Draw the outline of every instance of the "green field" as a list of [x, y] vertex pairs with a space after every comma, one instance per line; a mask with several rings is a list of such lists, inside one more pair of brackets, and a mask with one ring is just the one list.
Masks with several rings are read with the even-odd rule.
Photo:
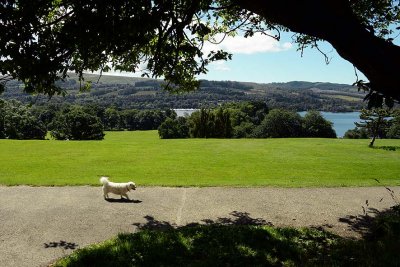
[[277, 186], [294, 187], [317, 186], [369, 186], [380, 185], [373, 179], [378, 179], [383, 185], [400, 185], [400, 140], [376, 140], [376, 146], [396, 147], [395, 151], [368, 148], [368, 140], [324, 139], [185, 139], [165, 140], [159, 139], [156, 131], [140, 132], [107, 132], [104, 141], [66, 141], [46, 140], [40, 141], [0, 140], [0, 185], [98, 185], [100, 176], [105, 175], [116, 181], [134, 180], [139, 186], [147, 185], [176, 186]]

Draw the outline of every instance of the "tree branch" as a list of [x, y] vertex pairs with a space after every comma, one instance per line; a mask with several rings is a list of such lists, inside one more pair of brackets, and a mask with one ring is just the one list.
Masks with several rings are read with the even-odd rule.
[[278, 1], [268, 0], [263, 1], [253, 0], [236, 0], [239, 6], [243, 8], [251, 11], [265, 18], [274, 23], [287, 27], [292, 31], [312, 36], [329, 42], [337, 51], [340, 56], [353, 64], [369, 79], [372, 90], [377, 91], [400, 101], [400, 77], [397, 73], [400, 68], [400, 47], [389, 42], [374, 35], [365, 28], [353, 13], [348, 0], [327, 0], [323, 1], [317, 0], [300, 1], [294, 0], [282, 0]]

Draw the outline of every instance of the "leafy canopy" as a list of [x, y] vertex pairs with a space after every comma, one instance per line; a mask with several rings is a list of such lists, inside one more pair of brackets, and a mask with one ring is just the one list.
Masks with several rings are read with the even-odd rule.
[[[265, 1], [261, 4], [254, 0], [124, 0], [112, 1], [90, 0], [35, 0], [5, 0], [0, 3], [0, 67], [2, 90], [6, 81], [10, 79], [21, 79], [24, 83], [26, 92], [44, 93], [50, 95], [66, 93], [57, 85], [57, 81], [65, 79], [70, 71], [78, 74], [83, 82], [83, 71], [107, 71], [111, 69], [132, 72], [142, 71], [144, 76], [163, 77], [167, 82], [166, 88], [173, 91], [181, 91], [192, 90], [198, 86], [197, 75], [207, 72], [207, 66], [211, 61], [231, 59], [231, 55], [223, 51], [214, 51], [206, 54], [201, 50], [205, 42], [217, 43], [223, 40], [223, 36], [241, 34], [249, 38], [257, 31], [279, 40], [281, 31], [293, 30], [299, 32], [294, 37], [301, 50], [308, 46], [318, 47], [317, 41], [325, 39], [315, 32], [295, 28], [303, 23], [302, 18], [295, 18], [295, 25], [285, 13], [299, 5], [296, 1], [290, 0], [283, 1], [279, 0]], [[314, 14], [333, 11], [325, 10], [325, 5], [343, 5], [350, 10], [361, 26], [377, 36], [391, 43], [395, 29], [391, 26], [399, 22], [400, 18], [399, 0], [346, 0], [321, 2], [314, 0], [310, 0], [300, 6]], [[270, 15], [266, 10], [285, 6], [275, 15]], [[369, 84], [359, 80], [360, 87], [371, 89]], [[388, 94], [395, 98], [400, 96]]]

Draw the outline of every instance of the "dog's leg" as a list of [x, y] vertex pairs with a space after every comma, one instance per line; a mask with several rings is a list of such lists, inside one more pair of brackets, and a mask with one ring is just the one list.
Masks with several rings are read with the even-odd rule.
[[108, 199], [108, 192], [103, 184], [102, 190], [103, 188], [103, 193], [104, 199]]
[[125, 193], [121, 195], [121, 199], [122, 199], [122, 195], [125, 196], [126, 199], [129, 200], [130, 200], [129, 196]]

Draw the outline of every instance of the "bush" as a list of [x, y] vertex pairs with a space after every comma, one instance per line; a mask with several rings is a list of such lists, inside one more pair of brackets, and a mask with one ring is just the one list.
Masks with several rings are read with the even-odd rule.
[[344, 137], [344, 138], [353, 139], [368, 139], [369, 137], [367, 130], [364, 128], [360, 128], [356, 127], [353, 129], [349, 130], [345, 132]]
[[253, 129], [254, 131], [255, 126], [253, 123], [249, 122], [242, 122], [241, 124], [234, 127], [233, 130], [233, 137], [236, 138], [245, 138], [252, 137]]
[[261, 124], [255, 128], [253, 135], [258, 138], [268, 138], [266, 137], [277, 138], [300, 137], [303, 135], [302, 124], [302, 119], [300, 115], [295, 112], [290, 111], [281, 109], [273, 109], [267, 114]]
[[398, 110], [393, 113], [393, 115], [394, 115], [392, 120], [391, 121], [391, 125], [388, 130], [387, 133], [387, 137], [389, 138], [396, 139], [400, 139], [400, 110]]
[[188, 129], [186, 118], [182, 117], [178, 117], [177, 119], [168, 118], [159, 126], [158, 131], [159, 135], [161, 139], [185, 138], [189, 137], [189, 127]]
[[104, 138], [103, 125], [98, 117], [87, 113], [83, 111], [82, 107], [75, 107], [70, 110], [64, 110], [64, 112], [59, 112], [53, 121], [49, 126], [51, 136], [58, 140], [101, 140]]
[[387, 138], [396, 139], [400, 139], [400, 124], [393, 124], [389, 129], [387, 133]]
[[21, 139], [19, 140], [26, 139], [44, 139], [46, 135], [47, 131], [43, 123], [38, 119], [28, 114], [12, 114], [14, 115], [9, 114], [9, 115], [5, 117], [5, 136], [10, 139]]
[[44, 139], [47, 132], [46, 127], [41, 120], [36, 117], [32, 115], [29, 108], [16, 101], [8, 102], [2, 101], [0, 104], [0, 138], [19, 139]]

